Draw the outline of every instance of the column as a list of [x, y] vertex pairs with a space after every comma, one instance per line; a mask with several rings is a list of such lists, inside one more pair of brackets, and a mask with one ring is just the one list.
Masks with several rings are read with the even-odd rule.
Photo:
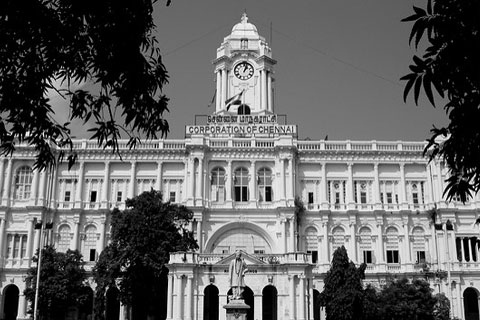
[[103, 185], [102, 196], [103, 208], [108, 208], [109, 196], [109, 181], [110, 173], [109, 175], [110, 162], [108, 161], [105, 162], [104, 182]]
[[227, 163], [226, 178], [226, 201], [227, 203], [231, 203], [232, 201], [232, 184], [233, 180], [232, 165], [232, 161], [228, 161]]
[[437, 196], [436, 198], [438, 202], [442, 202], [442, 194], [444, 189], [443, 186], [443, 180], [442, 176], [441, 163], [439, 162], [434, 166], [436, 166], [437, 176], [438, 181], [438, 185], [436, 189]]
[[472, 262], [473, 261], [472, 256], [472, 251], [471, 242], [469, 237], [466, 237], [467, 241], [467, 244], [469, 256], [469, 262]]
[[2, 263], [2, 260], [1, 260], [4, 256], [4, 241], [6, 240], [5, 229], [5, 217], [2, 217], [0, 221], [0, 263]]
[[288, 161], [288, 170], [289, 174], [288, 179], [288, 183], [286, 183], [287, 187], [287, 193], [286, 198], [291, 201], [295, 200], [294, 199], [294, 190], [293, 183], [294, 185], [293, 172], [293, 157], [290, 158], [285, 160]]
[[382, 226], [381, 224], [377, 224], [377, 233], [379, 241], [378, 240], [378, 245], [377, 250], [379, 254], [379, 262], [381, 263], [385, 263], [385, 253], [383, 241], [383, 237]]
[[[28, 259], [28, 266], [30, 266], [31, 260], [33, 256], [32, 251], [33, 242], [34, 228], [34, 218], [30, 218], [28, 221], [27, 243], [26, 254], [26, 259]], [[1, 233], [0, 235], [3, 239], [3, 235]], [[1, 248], [1, 243], [0, 246]], [[1, 229], [1, 225], [0, 227]]]
[[262, 294], [255, 294], [254, 292], [254, 307], [255, 305], [254, 312], [254, 319], [262, 319], [263, 313]]
[[79, 221], [77, 218], [74, 222], [74, 233], [72, 241], [72, 250], [76, 250], [78, 249], [79, 229]]
[[17, 317], [21, 319], [25, 318], [26, 314], [25, 315], [26, 307], [26, 300], [25, 296], [22, 291], [20, 291], [18, 305]]
[[249, 191], [249, 196], [250, 202], [256, 202], [256, 182], [257, 178], [256, 169], [256, 164], [254, 160], [251, 161], [250, 172]]
[[305, 320], [305, 297], [306, 299], [305, 292], [305, 275], [300, 275], [299, 278], [299, 298], [298, 296], [299, 302], [299, 320]]
[[350, 259], [354, 261], [354, 262], [358, 262], [358, 256], [356, 246], [357, 240], [356, 242], [355, 231], [355, 224], [354, 222], [350, 222], [349, 226], [350, 228], [350, 246], [349, 246], [351, 251], [349, 253], [352, 258]]
[[[39, 181], [39, 172], [36, 168], [33, 172], [33, 176], [32, 187], [30, 203], [31, 205], [35, 206], [37, 203], [38, 183]], [[3, 171], [0, 171], [1, 172], [3, 173]], [[0, 187], [1, 189], [1, 185]]]
[[223, 107], [222, 109], [226, 108], [225, 107], [225, 102], [228, 98], [227, 97], [227, 90], [228, 78], [228, 74], [226, 69], [225, 68], [222, 72], [221, 77], [222, 75], [222, 95], [221, 104]]
[[102, 217], [100, 223], [100, 229], [99, 227], [100, 236], [97, 248], [98, 256], [102, 252], [105, 247], [105, 229], [106, 217]]
[[272, 112], [273, 114], [273, 96], [272, 79], [271, 70], [267, 75], [267, 79], [268, 81], [267, 86], [268, 94], [267, 92], [268, 98], [268, 111]]
[[296, 220], [294, 216], [293, 215], [290, 219], [290, 251], [288, 252], [296, 252], [295, 242], [296, 234], [295, 236], [296, 227], [295, 229]]
[[458, 281], [456, 285], [457, 303], [457, 314], [455, 315], [452, 314], [452, 316], [456, 316], [460, 318], [464, 316], [463, 315], [464, 313], [462, 308], [463, 306], [461, 294], [460, 283], [460, 281]]
[[[353, 187], [353, 163], [349, 163], [347, 164], [348, 174], [348, 178], [347, 182], [346, 191], [347, 209], [353, 209], [355, 208], [353, 192], [354, 188]], [[354, 241], [354, 239], [351, 240]]]
[[10, 205], [10, 194], [11, 186], [12, 174], [12, 170], [13, 160], [10, 158], [8, 161], [7, 168], [4, 192], [2, 200], [3, 205], [8, 206]]
[[[460, 245], [460, 249], [458, 253], [457, 252], [457, 256], [461, 262], [465, 262], [465, 258], [463, 244], [463, 237], [459, 237]], [[449, 250], [447, 248], [448, 244], [446, 240], [445, 242], [445, 250]], [[446, 231], [444, 231], [444, 237], [446, 237]], [[456, 242], [456, 239], [455, 240]]]
[[203, 205], [204, 193], [205, 195], [203, 181], [204, 181], [203, 176], [204, 176], [203, 171], [203, 158], [199, 158], [198, 160], [199, 162], [198, 172], [199, 171], [198, 177], [199, 181], [198, 186], [198, 191], [197, 193], [198, 197], [202, 203], [201, 205]]
[[192, 306], [193, 302], [192, 297], [192, 289], [193, 275], [187, 275], [186, 295], [185, 308], [185, 312], [184, 319], [187, 320], [192, 320]]
[[188, 161], [188, 165], [189, 167], [188, 169], [190, 173], [189, 178], [189, 182], [186, 183], [189, 185], [188, 196], [187, 200], [192, 201], [194, 200], [195, 196], [195, 160], [194, 158], [190, 158]]
[[290, 313], [289, 311], [290, 316], [290, 320], [296, 320], [295, 309], [295, 277], [294, 275], [290, 275], [288, 276], [289, 280], [289, 296], [290, 302], [289, 300], [290, 309]]
[[284, 159], [279, 159], [280, 183], [279, 182], [280, 192], [280, 200], [285, 200], [285, 170]]
[[380, 189], [379, 170], [379, 165], [380, 164], [376, 163], [374, 165], [374, 173], [373, 190], [372, 194], [373, 192], [374, 207], [375, 209], [379, 209], [381, 208]]
[[78, 179], [75, 198], [76, 203], [75, 207], [78, 208], [82, 208], [83, 206], [83, 195], [84, 175], [84, 162], [80, 162], [79, 164]]
[[313, 319], [314, 305], [313, 285], [312, 280], [309, 281], [308, 292], [308, 302], [309, 300], [308, 307], [308, 314], [307, 318], [309, 319]]
[[329, 259], [330, 255], [329, 253], [328, 236], [328, 224], [327, 222], [323, 222], [322, 225], [322, 231], [323, 235], [322, 244], [322, 252], [321, 259], [320, 257], [322, 263], [325, 264], [329, 263]]
[[261, 96], [261, 109], [259, 110], [266, 110], [267, 108], [267, 90], [266, 85], [267, 87], [266, 70], [264, 69], [262, 70], [260, 70], [261, 82], [261, 91], [262, 89]]
[[132, 161], [131, 164], [130, 181], [128, 198], [133, 198], [135, 194], [136, 178], [136, 161]]
[[163, 164], [162, 161], [158, 161], [157, 166], [157, 171], [156, 186], [156, 190], [161, 192], [162, 190], [162, 168]]
[[5, 162], [3, 157], [1, 158], [0, 159], [0, 203], [3, 196], [3, 192], [2, 194], [3, 188], [4, 178]]
[[168, 320], [172, 320], [173, 318], [173, 286], [174, 276], [171, 274], [169, 274], [168, 276], [168, 280], [167, 299], [167, 312], [166, 319]]
[[[403, 209], [407, 209], [406, 185], [405, 178], [405, 171], [404, 169], [405, 165], [404, 163], [400, 163], [399, 165], [400, 171], [400, 200], [399, 198], [400, 204], [400, 208]], [[420, 186], [417, 187], [420, 188]]]
[[197, 229], [196, 234], [197, 232], [197, 238], [199, 249], [198, 253], [199, 252], [203, 252], [203, 245], [202, 228], [202, 222], [201, 220], [197, 220]]
[[412, 252], [410, 248], [410, 239], [408, 231], [408, 224], [404, 224], [403, 226], [404, 230], [404, 240], [405, 238], [404, 253], [405, 251], [404, 257], [407, 263], [412, 263]]
[[176, 275], [175, 287], [174, 300], [174, 304], [175, 312], [174, 319], [177, 320], [181, 320], [183, 319], [182, 314], [182, 298], [183, 294], [182, 289], [182, 276], [180, 275]]
[[328, 196], [327, 182], [326, 169], [326, 164], [324, 161], [321, 165], [321, 175], [320, 190], [321, 198], [319, 199], [321, 204], [322, 204], [322, 209], [325, 209], [328, 204], [329, 201]]
[[216, 70], [216, 112], [220, 111], [222, 109], [222, 105], [221, 103], [222, 99], [221, 94], [221, 72], [220, 70]]
[[120, 309], [119, 316], [119, 320], [126, 320], [126, 305], [125, 305], [121, 303], [120, 304]]

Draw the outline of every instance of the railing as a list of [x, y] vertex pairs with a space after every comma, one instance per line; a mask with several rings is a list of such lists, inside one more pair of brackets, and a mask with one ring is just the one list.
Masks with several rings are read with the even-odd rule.
[[[170, 263], [183, 263], [206, 264], [215, 264], [228, 257], [235, 253], [209, 254], [190, 253], [184, 252], [177, 252], [170, 254]], [[311, 255], [303, 252], [294, 252], [296, 253], [274, 254], [248, 254], [267, 264], [285, 264], [300, 263], [311, 264]]]
[[389, 152], [400, 151], [419, 152], [423, 152], [425, 146], [425, 142], [404, 142], [370, 141], [371, 142], [363, 141], [324, 141], [326, 140], [315, 141], [299, 140], [297, 143], [298, 150], [305, 151], [314, 151], [318, 150], [323, 151], [378, 151]]

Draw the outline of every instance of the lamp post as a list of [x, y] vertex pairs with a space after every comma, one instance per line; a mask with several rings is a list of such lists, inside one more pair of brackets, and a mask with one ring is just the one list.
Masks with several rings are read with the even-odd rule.
[[49, 223], [45, 223], [45, 227], [42, 221], [39, 222], [35, 224], [35, 229], [40, 229], [40, 236], [39, 253], [37, 267], [36, 285], [35, 292], [34, 313], [34, 320], [38, 320], [38, 299], [39, 293], [40, 279], [41, 265], [42, 257], [42, 253], [44, 245], [44, 232], [50, 229], [52, 229], [53, 225], [52, 221]]

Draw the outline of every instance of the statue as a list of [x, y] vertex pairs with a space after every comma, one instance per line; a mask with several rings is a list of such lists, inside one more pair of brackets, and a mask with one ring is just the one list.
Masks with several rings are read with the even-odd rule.
[[242, 297], [243, 290], [245, 286], [244, 277], [247, 270], [247, 266], [244, 260], [240, 251], [235, 252], [235, 259], [231, 261], [229, 268], [230, 286], [232, 290], [232, 295], [233, 293], [232, 299], [241, 299]]

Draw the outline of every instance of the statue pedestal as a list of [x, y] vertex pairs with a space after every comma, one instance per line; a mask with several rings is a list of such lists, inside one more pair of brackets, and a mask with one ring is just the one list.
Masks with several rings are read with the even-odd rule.
[[250, 308], [244, 301], [243, 299], [231, 299], [228, 304], [223, 306], [226, 310], [226, 320], [246, 320], [247, 316], [247, 312]]

